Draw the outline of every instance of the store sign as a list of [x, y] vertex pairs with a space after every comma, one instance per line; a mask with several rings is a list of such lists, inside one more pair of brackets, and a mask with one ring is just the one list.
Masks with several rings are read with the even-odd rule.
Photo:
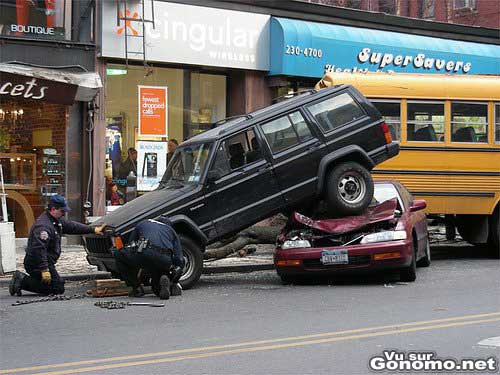
[[2, 34], [13, 36], [54, 39], [65, 39], [65, 30], [64, 26], [65, 14], [65, 1], [55, 0], [36, 1], [26, 0], [0, 0], [0, 24], [4, 26]]
[[[151, 18], [151, 4], [154, 4], [155, 29], [151, 23], [146, 23], [146, 60], [153, 61], [259, 70], [269, 70], [269, 24], [270, 16], [243, 12], [164, 2], [145, 2], [145, 18]], [[102, 5], [103, 9], [102, 56], [118, 58], [125, 58], [125, 35], [138, 36], [142, 33], [142, 25], [132, 19], [141, 18], [142, 12], [139, 4], [128, 7], [126, 13], [121, 12], [121, 16], [126, 16], [127, 21], [114, 22], [117, 18], [116, 3], [103, 1]], [[138, 37], [129, 37], [127, 41], [128, 57], [140, 60], [144, 57], [140, 54], [134, 54], [129, 51], [142, 52], [142, 38]]]
[[150, 191], [157, 188], [166, 169], [167, 164], [166, 160], [167, 150], [167, 142], [142, 141], [138, 141], [137, 144], [138, 157], [137, 162], [137, 191]]
[[327, 72], [351, 72], [388, 71], [414, 73], [455, 74], [491, 74], [500, 75], [500, 46], [468, 42], [377, 30], [365, 30], [353, 27], [318, 23], [273, 17], [271, 21], [271, 61], [270, 74], [321, 78]]
[[138, 112], [138, 127], [140, 136], [167, 137], [168, 135], [168, 87], [152, 86], [138, 86], [138, 101], [139, 105]]
[[61, 104], [71, 105], [74, 101], [78, 86], [54, 81], [39, 79], [32, 77], [2, 72], [0, 72], [0, 98], [12, 98], [36, 100], [42, 100], [54, 103]]

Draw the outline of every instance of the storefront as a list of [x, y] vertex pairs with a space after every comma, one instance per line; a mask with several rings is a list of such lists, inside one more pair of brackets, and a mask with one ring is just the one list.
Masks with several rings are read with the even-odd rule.
[[[110, 2], [102, 2], [103, 23], [102, 28], [102, 55], [106, 62], [105, 94], [106, 120], [105, 148], [101, 160], [105, 163], [106, 203], [108, 212], [115, 205], [121, 205], [127, 201], [127, 178], [132, 170], [137, 178], [135, 182], [139, 194], [151, 190], [156, 187], [166, 167], [168, 141], [175, 140], [179, 143], [188, 138], [210, 128], [214, 123], [234, 114], [236, 107], [245, 109], [245, 83], [251, 75], [264, 85], [269, 67], [269, 24], [270, 16], [258, 14], [163, 2], [154, 2], [154, 26], [146, 22], [144, 40], [138, 35], [142, 30], [142, 22], [109, 22], [117, 19], [117, 14], [127, 14], [131, 18], [152, 19], [151, 3], [145, 2], [146, 8], [143, 15], [139, 7], [132, 7], [126, 11]], [[138, 151], [135, 168], [130, 168], [131, 164], [127, 159], [130, 148]], [[147, 60], [147, 65], [143, 66], [143, 57]]]
[[82, 191], [80, 186], [74, 186], [74, 181], [70, 179], [69, 166], [81, 165], [79, 148], [69, 136], [70, 126], [78, 126], [69, 122], [75, 107], [80, 102], [87, 102], [92, 100], [101, 85], [100, 77], [94, 73], [77, 73], [51, 69], [37, 68], [24, 65], [0, 63], [0, 162], [2, 166], [8, 204], [9, 220], [14, 222], [17, 237], [27, 236], [30, 227], [36, 218], [43, 210], [52, 195], [59, 193], [81, 202]]
[[478, 74], [487, 74], [500, 75], [500, 46], [491, 44], [477, 43], [356, 27], [313, 22], [276, 17], [271, 18], [271, 54], [270, 75], [282, 77], [281, 86], [288, 86], [293, 89], [310, 88], [327, 72], [341, 72], [364, 73], [370, 71], [469, 75]]

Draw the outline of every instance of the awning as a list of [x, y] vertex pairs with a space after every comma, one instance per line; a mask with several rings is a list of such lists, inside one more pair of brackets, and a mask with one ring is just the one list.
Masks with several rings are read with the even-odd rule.
[[453, 40], [378, 30], [320, 23], [273, 17], [271, 21], [271, 64], [270, 75], [282, 75], [321, 78], [325, 72], [389, 71], [415, 73], [466, 74], [487, 74], [500, 75], [500, 46], [494, 45]]
[[70, 72], [65, 70], [35, 67], [20, 64], [0, 63], [0, 98], [20, 98], [36, 100], [44, 100], [55, 103], [70, 105], [77, 101], [91, 101], [96, 95], [102, 86], [102, 82], [100, 76], [94, 72]]

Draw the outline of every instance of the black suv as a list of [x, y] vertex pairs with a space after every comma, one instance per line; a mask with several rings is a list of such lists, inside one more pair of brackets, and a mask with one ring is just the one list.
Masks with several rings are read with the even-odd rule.
[[309, 92], [243, 116], [227, 119], [221, 124], [182, 143], [177, 149], [158, 188], [138, 198], [100, 219], [98, 223], [106, 223], [110, 229], [107, 237], [86, 236], [85, 240], [89, 262], [104, 270], [116, 272], [111, 250], [119, 237], [121, 243], [140, 221], [164, 214], [168, 215], [181, 238], [186, 264], [181, 282], [184, 288], [189, 288], [196, 283], [202, 272], [205, 245], [229, 236], [261, 220], [279, 212], [297, 210], [305, 211], [315, 201], [324, 200], [329, 204], [332, 213], [338, 215], [356, 214], [368, 206], [373, 196], [373, 184], [369, 170], [383, 161], [398, 154], [400, 145], [392, 141], [388, 127], [375, 107], [352, 86], [341, 85]]

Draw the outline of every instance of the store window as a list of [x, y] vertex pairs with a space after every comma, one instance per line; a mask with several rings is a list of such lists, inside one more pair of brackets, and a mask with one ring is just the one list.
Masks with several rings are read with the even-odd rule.
[[185, 131], [185, 137], [189, 138], [210, 128], [212, 124], [227, 117], [226, 114], [226, 78], [224, 75], [204, 74], [191, 72], [190, 77], [190, 109]]
[[451, 102], [451, 109], [452, 113], [451, 118], [451, 122], [452, 142], [459, 142], [487, 143], [488, 139], [488, 118], [487, 114], [488, 106], [486, 103], [482, 104], [472, 103], [465, 103]]
[[434, 19], [435, 15], [435, 0], [422, 0], [421, 5], [421, 18], [428, 19]]
[[0, 0], [0, 35], [4, 35], [44, 39], [70, 39], [71, 0]]
[[374, 100], [370, 100], [376, 107], [380, 112], [385, 121], [389, 127], [392, 139], [400, 141], [401, 139], [401, 106], [399, 101]]
[[42, 213], [51, 196], [57, 193], [65, 195], [66, 125], [67, 108], [63, 105], [31, 100], [9, 99], [0, 101], [0, 162], [2, 166], [4, 182], [8, 195], [7, 203], [9, 215], [9, 220], [15, 223], [16, 234], [20, 237], [27, 236], [31, 222], [29, 218], [35, 218]]
[[444, 142], [444, 103], [416, 102], [408, 102], [407, 107], [407, 135], [408, 141], [440, 142]]
[[[116, 206], [121, 205], [134, 198], [136, 194], [140, 194], [152, 190], [159, 185], [162, 176], [167, 168], [167, 161], [172, 160], [175, 144], [179, 144], [186, 139], [211, 128], [213, 123], [226, 117], [226, 76], [217, 74], [205, 74], [182, 69], [156, 67], [146, 70], [141, 66], [127, 66], [120, 64], [108, 64], [107, 69], [106, 102], [106, 162], [107, 206]], [[139, 98], [138, 86], [147, 86], [151, 92], [161, 88], [167, 95], [163, 111], [166, 117], [166, 136], [144, 135], [138, 128], [139, 114], [148, 109], [143, 107], [149, 103], [157, 103], [151, 98]], [[135, 193], [128, 194], [135, 189]], [[135, 176], [136, 180], [129, 178]]]
[[454, 8], [455, 10], [468, 9], [476, 9], [476, 0], [454, 0]]

